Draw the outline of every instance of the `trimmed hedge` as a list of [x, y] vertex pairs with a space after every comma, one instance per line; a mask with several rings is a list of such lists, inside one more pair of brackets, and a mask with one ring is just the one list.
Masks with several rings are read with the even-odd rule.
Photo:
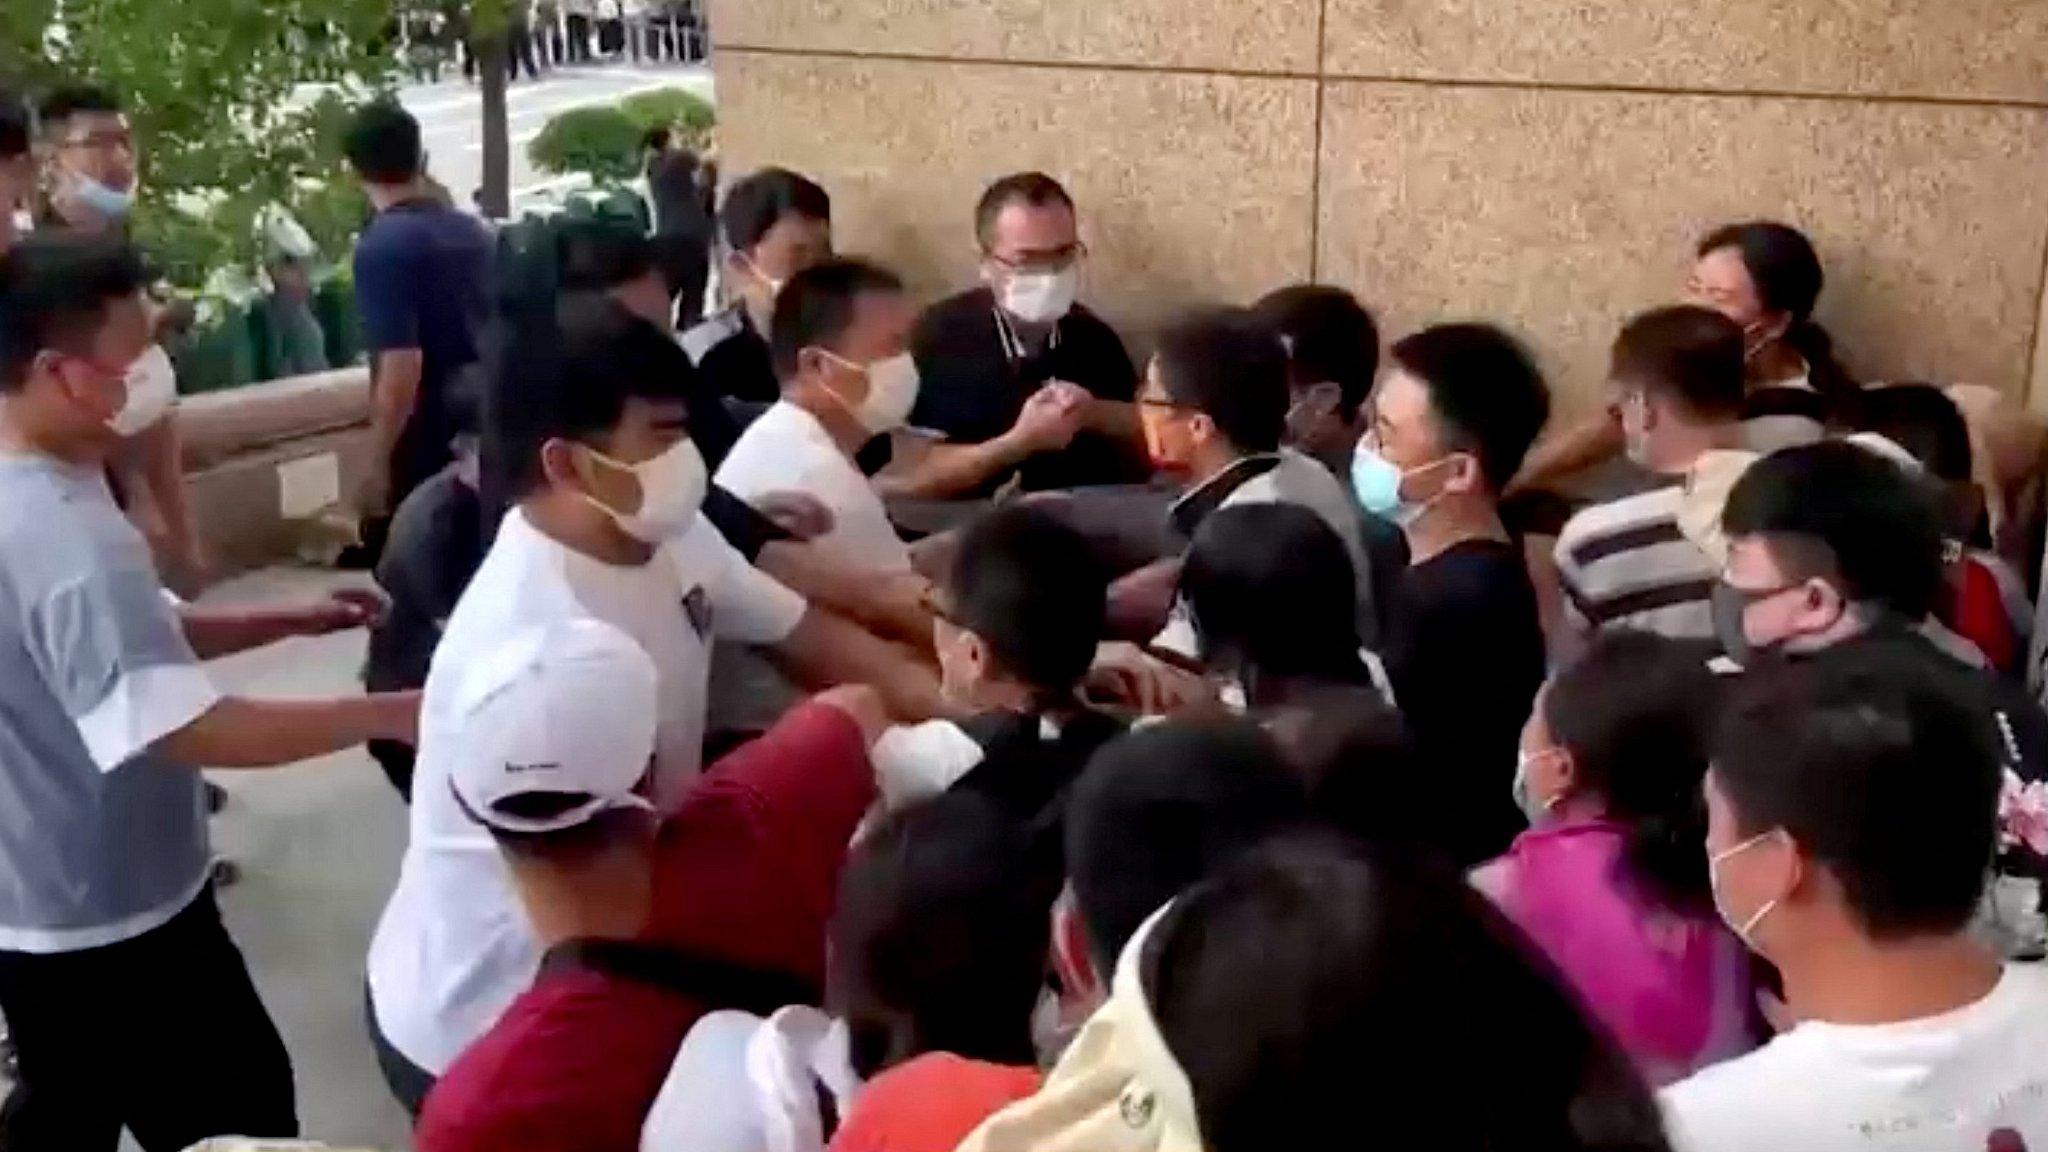
[[641, 127], [617, 106], [593, 106], [568, 110], [550, 120], [528, 146], [528, 159], [538, 169], [555, 174], [586, 173], [601, 182], [626, 182], [639, 175]]
[[642, 134], [651, 127], [666, 126], [676, 130], [685, 146], [700, 150], [708, 145], [716, 114], [713, 105], [686, 89], [666, 88], [630, 97], [615, 106], [593, 106], [571, 109], [552, 118], [528, 146], [528, 158], [536, 168], [553, 174], [586, 173], [600, 183], [629, 181], [640, 175]]

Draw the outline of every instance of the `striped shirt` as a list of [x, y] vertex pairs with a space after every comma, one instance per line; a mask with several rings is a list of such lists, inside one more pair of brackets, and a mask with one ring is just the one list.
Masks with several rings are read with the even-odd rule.
[[1614, 627], [1634, 628], [1677, 639], [1712, 639], [1714, 635], [1710, 598], [1718, 573], [1716, 563], [1680, 529], [1679, 517], [1685, 493], [1683, 482], [1674, 481], [1638, 494], [1587, 507], [1572, 517], [1558, 538], [1554, 557], [1573, 623], [1588, 631]]

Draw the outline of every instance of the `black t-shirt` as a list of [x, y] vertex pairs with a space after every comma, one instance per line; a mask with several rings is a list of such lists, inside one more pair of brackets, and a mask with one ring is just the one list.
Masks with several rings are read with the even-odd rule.
[[[944, 433], [954, 442], [976, 445], [998, 437], [1013, 425], [1027, 398], [1049, 381], [1063, 379], [1102, 399], [1129, 402], [1135, 398], [1138, 373], [1115, 330], [1079, 304], [1055, 326], [1054, 336], [1042, 350], [1014, 357], [999, 327], [993, 294], [985, 287], [934, 304], [920, 319], [912, 344], [922, 383], [909, 423]], [[1135, 445], [1085, 432], [1063, 451], [1038, 455], [1021, 466], [1023, 488], [1031, 490], [1142, 482], [1150, 473]], [[985, 488], [990, 492], [1008, 480], [1007, 475], [994, 478]]]
[[1487, 539], [1463, 542], [1408, 570], [1393, 590], [1387, 641], [1382, 654], [1401, 710], [1440, 808], [1422, 819], [1438, 828], [1438, 842], [1465, 865], [1480, 863], [1504, 850], [1526, 823], [1510, 798], [1520, 734], [1545, 673], [1545, 651], [1534, 592], [1520, 551], [1512, 544]]
[[364, 682], [371, 691], [409, 690], [423, 686], [444, 624], [484, 558], [486, 545], [480, 497], [450, 467], [420, 485], [397, 507], [374, 576], [391, 603], [384, 619], [370, 631]]
[[[768, 340], [755, 329], [742, 310], [732, 320], [723, 315], [706, 318], [704, 325], [729, 324], [735, 329], [711, 346], [696, 362], [701, 377], [717, 395], [755, 404], [772, 404], [781, 397]], [[686, 350], [697, 334], [694, 330], [684, 338]]]

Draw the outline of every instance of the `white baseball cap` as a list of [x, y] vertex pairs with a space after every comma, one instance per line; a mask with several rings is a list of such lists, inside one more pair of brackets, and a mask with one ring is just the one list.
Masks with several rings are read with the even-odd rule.
[[[456, 691], [457, 747], [450, 782], [457, 800], [473, 819], [497, 830], [514, 833], [543, 833], [575, 827], [610, 809], [654, 807], [635, 790], [648, 773], [654, 751], [657, 722], [657, 674], [649, 655], [625, 632], [595, 619], [577, 618], [526, 628], [482, 655], [464, 673]], [[537, 815], [521, 813], [518, 797], [561, 796], [566, 804]]]

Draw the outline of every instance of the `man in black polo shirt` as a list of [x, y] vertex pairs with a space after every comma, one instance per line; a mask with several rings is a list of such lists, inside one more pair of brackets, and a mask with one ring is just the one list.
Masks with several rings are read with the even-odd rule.
[[791, 277], [832, 255], [829, 195], [816, 183], [787, 169], [769, 168], [742, 179], [728, 191], [718, 222], [726, 247], [724, 282], [734, 301], [728, 308], [710, 315], [684, 333], [681, 344], [705, 382], [719, 395], [764, 408], [780, 398], [780, 386], [772, 363], [767, 334], [775, 297]]
[[912, 344], [923, 384], [909, 423], [948, 437], [890, 483], [893, 491], [921, 497], [984, 496], [1017, 474], [1027, 491], [1144, 482], [1148, 473], [1139, 446], [1133, 401], [1137, 372], [1115, 331], [1074, 299], [1086, 249], [1078, 237], [1074, 201], [1056, 180], [1036, 172], [1006, 176], [989, 187], [976, 208], [983, 286], [935, 304], [922, 318]]

